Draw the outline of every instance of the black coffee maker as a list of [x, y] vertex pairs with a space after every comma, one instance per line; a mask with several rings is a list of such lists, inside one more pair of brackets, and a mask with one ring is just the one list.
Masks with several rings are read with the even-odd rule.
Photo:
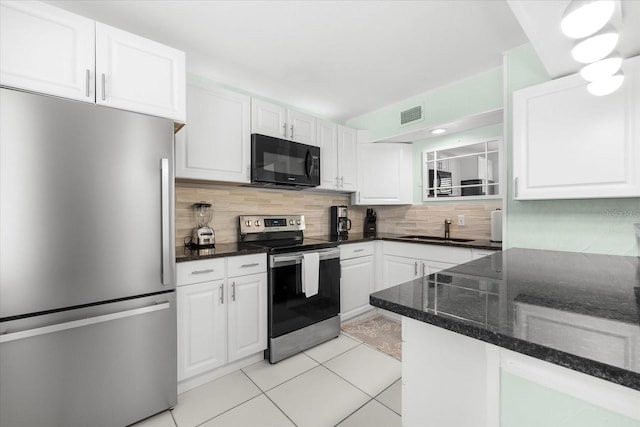
[[366, 212], [364, 223], [364, 229], [363, 231], [364, 237], [376, 237], [376, 224], [377, 216], [376, 212], [372, 209], [368, 208]]
[[348, 232], [351, 228], [351, 221], [347, 217], [347, 206], [330, 206], [330, 233], [332, 237], [346, 238], [348, 236]]

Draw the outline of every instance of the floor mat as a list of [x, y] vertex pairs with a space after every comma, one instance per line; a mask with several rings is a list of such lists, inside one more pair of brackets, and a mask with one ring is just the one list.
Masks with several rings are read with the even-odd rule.
[[401, 323], [389, 319], [382, 316], [376, 316], [376, 317], [361, 319], [350, 323], [346, 323], [341, 326], [342, 331], [362, 341], [367, 344], [380, 350], [401, 361], [402, 357], [401, 328]]

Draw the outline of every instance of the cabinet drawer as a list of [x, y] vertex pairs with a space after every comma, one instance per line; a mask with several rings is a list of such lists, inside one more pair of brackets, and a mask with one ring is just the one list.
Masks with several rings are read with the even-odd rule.
[[374, 254], [374, 246], [372, 242], [365, 243], [340, 244], [340, 259], [348, 259], [372, 255]]
[[266, 254], [252, 254], [254, 255], [233, 256], [227, 258], [228, 277], [235, 277], [264, 272], [267, 270], [267, 259]]
[[177, 286], [199, 283], [219, 279], [223, 279], [225, 275], [225, 261], [223, 257], [218, 259], [210, 259], [177, 263]]

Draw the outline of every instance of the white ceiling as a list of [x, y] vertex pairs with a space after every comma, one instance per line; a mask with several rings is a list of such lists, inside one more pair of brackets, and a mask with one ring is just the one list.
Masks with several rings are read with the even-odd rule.
[[[571, 0], [542, 1], [538, 0], [508, 0], [507, 2], [513, 11], [549, 74], [553, 78], [576, 73], [583, 65], [574, 60], [571, 55], [574, 40], [566, 37], [560, 30], [560, 22], [564, 12]], [[618, 0], [615, 13], [610, 22], [620, 31], [620, 37], [617, 47], [623, 58], [630, 58], [640, 54], [640, 0]]]
[[505, 0], [385, 1], [117, 1], [66, 1], [52, 0], [48, 3], [186, 51], [188, 69], [202, 71], [202, 57], [209, 63], [205, 77], [341, 121], [372, 111], [409, 97], [501, 65], [503, 52], [528, 41]]

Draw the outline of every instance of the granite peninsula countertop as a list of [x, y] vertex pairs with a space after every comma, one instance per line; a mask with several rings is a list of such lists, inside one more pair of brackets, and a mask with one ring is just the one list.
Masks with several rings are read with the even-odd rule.
[[640, 257], [635, 257], [512, 248], [418, 279], [371, 294], [370, 301], [372, 305], [517, 352], [635, 389], [640, 391]]

